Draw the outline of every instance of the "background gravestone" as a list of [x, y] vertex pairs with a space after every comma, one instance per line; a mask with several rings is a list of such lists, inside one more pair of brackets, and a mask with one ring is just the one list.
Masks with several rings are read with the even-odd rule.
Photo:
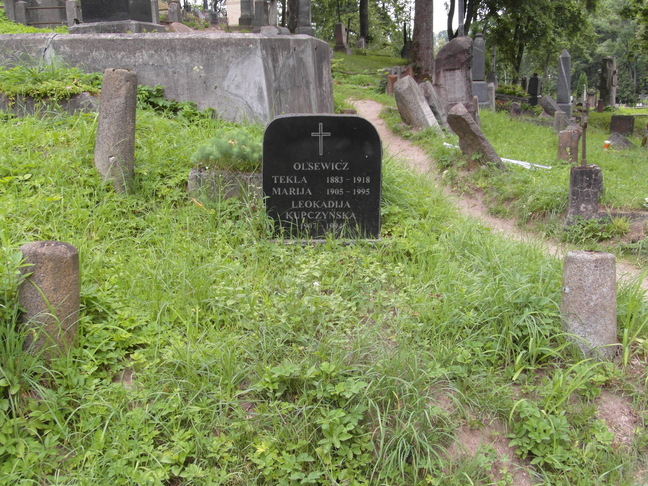
[[635, 126], [635, 117], [631, 115], [612, 115], [610, 123], [610, 133], [617, 133], [621, 135], [633, 135]]
[[528, 86], [527, 91], [529, 95], [529, 104], [532, 106], [536, 106], [538, 103], [538, 96], [540, 91], [539, 86], [539, 79], [537, 73], [533, 73], [533, 75], [528, 82]]
[[268, 215], [274, 220], [277, 233], [293, 237], [306, 237], [319, 238], [327, 235], [378, 238], [380, 231], [380, 208], [382, 151], [380, 139], [374, 126], [366, 120], [357, 116], [341, 115], [293, 115], [278, 117], [269, 124], [264, 135], [263, 148], [263, 187]]
[[445, 106], [447, 113], [454, 105], [463, 104], [470, 114], [476, 119], [478, 108], [474, 103], [472, 87], [471, 64], [471, 53], [472, 39], [468, 37], [457, 37], [446, 44], [439, 52], [435, 61], [435, 84], [437, 92]]
[[476, 95], [480, 106], [488, 106], [488, 92], [486, 79], [486, 65], [485, 40], [483, 34], [477, 34], [472, 45], [472, 87], [474, 95]]
[[558, 77], [557, 98], [556, 100], [560, 109], [566, 113], [568, 117], [571, 117], [571, 56], [567, 50], [563, 50], [560, 56], [558, 70]]
[[610, 106], [614, 106], [616, 102], [617, 78], [616, 61], [614, 57], [608, 57], [603, 57], [599, 84], [600, 96], [603, 108]]

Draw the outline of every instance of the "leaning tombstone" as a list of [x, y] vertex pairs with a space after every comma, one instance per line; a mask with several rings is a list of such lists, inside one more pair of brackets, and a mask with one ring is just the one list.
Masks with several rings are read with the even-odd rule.
[[483, 158], [484, 162], [493, 164], [498, 168], [504, 170], [506, 169], [502, 161], [473, 118], [463, 104], [456, 104], [448, 113], [448, 123], [453, 131], [459, 138], [459, 146], [464, 156], [471, 159], [477, 156]]
[[567, 117], [571, 117], [571, 112], [572, 108], [571, 103], [571, 56], [567, 50], [563, 50], [560, 56], [558, 70], [557, 103], [561, 110], [567, 113]]
[[80, 304], [79, 258], [77, 248], [67, 243], [56, 241], [41, 241], [24, 244], [20, 248], [26, 265], [20, 269], [25, 278], [20, 285], [18, 293], [20, 305], [24, 310], [21, 318], [23, 325], [29, 330], [25, 344], [26, 349], [39, 353], [43, 352], [46, 357], [61, 356], [74, 345], [77, 334]]
[[562, 111], [554, 99], [550, 95], [546, 95], [539, 98], [539, 102], [544, 110], [549, 116], [553, 117], [557, 111]]
[[410, 76], [406, 76], [395, 82], [394, 92], [396, 103], [401, 117], [405, 123], [416, 129], [424, 130], [422, 129], [432, 128], [438, 133], [442, 135], [442, 131], [417, 82]]
[[620, 150], [624, 150], [637, 148], [637, 146], [625, 137], [616, 132], [611, 134], [608, 138], [609, 143], [611, 148]]
[[444, 106], [439, 97], [435, 88], [430, 81], [425, 81], [419, 85], [419, 87], [424, 97], [432, 112], [437, 120], [438, 124], [444, 128], [448, 129], [447, 118], [447, 113]]
[[274, 222], [276, 235], [284, 237], [297, 238], [351, 237], [378, 238], [380, 233], [380, 209], [382, 149], [379, 136], [373, 125], [362, 117], [346, 115], [290, 115], [277, 117], [268, 126], [264, 134], [263, 149], [263, 189], [267, 213]]
[[615, 256], [609, 253], [589, 251], [572, 251], [567, 254], [564, 261], [561, 312], [563, 329], [587, 358], [606, 359], [613, 359], [619, 348], [617, 337], [617, 308]]
[[96, 167], [106, 182], [111, 182], [117, 192], [125, 193], [131, 190], [134, 176], [135, 125], [136, 117], [137, 89], [137, 76], [135, 72], [123, 69], [108, 69], [104, 71], [96, 138], [94, 161]]

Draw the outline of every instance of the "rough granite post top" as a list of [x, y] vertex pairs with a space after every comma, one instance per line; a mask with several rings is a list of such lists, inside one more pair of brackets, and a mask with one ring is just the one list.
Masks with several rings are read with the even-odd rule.
[[46, 252], [47, 254], [51, 254], [54, 252], [60, 253], [62, 255], [67, 255], [72, 256], [78, 254], [78, 250], [71, 244], [64, 242], [49, 240], [51, 241], [39, 241], [27, 243], [21, 246], [20, 249], [23, 253], [33, 255]]

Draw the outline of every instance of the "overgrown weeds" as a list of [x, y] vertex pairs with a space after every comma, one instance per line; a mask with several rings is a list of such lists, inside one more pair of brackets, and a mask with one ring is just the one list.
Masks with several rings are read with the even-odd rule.
[[[439, 191], [387, 158], [383, 166], [382, 237], [379, 242], [329, 240], [318, 246], [287, 245], [273, 240], [262, 204], [254, 199], [194, 202], [184, 188], [196, 148], [215, 133], [233, 126], [207, 117], [191, 122], [139, 109], [137, 121], [136, 169], [137, 191], [128, 195], [115, 193], [95, 171], [92, 160], [96, 115], [12, 118], [0, 125], [0, 201], [6, 216], [2, 222], [2, 374], [0, 378], [0, 474], [8, 483], [217, 484], [502, 484], [513, 480], [495, 466], [499, 456], [485, 448], [463, 466], [446, 458], [460, 423], [494, 418], [509, 423], [515, 446], [535, 464], [528, 467], [548, 484], [630, 484], [646, 455], [640, 431], [635, 445], [618, 449], [610, 441], [610, 427], [594, 418], [592, 401], [600, 389], [625, 390], [635, 399], [637, 415], [645, 413], [645, 371], [629, 372], [634, 359], [643, 356], [648, 310], [635, 287], [619, 293], [619, 332], [628, 354], [620, 364], [593, 365], [574, 354], [561, 331], [559, 309], [561, 281], [560, 263], [543, 255], [537, 247], [506, 242], [488, 230], [459, 217]], [[20, 244], [41, 239], [62, 240], [78, 247], [82, 266], [82, 310], [78, 348], [50, 363], [22, 351], [16, 294]]]

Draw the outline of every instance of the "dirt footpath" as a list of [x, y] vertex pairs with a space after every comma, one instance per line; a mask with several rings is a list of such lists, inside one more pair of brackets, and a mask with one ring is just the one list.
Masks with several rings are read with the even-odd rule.
[[[487, 209], [481, 200], [472, 198], [467, 198], [454, 193], [437, 181], [438, 173], [433, 163], [422, 149], [392, 133], [380, 117], [380, 113], [384, 106], [379, 103], [371, 100], [351, 100], [359, 115], [368, 120], [375, 126], [381, 138], [384, 149], [396, 159], [408, 164], [411, 169], [419, 173], [426, 175], [453, 201], [462, 214], [479, 220], [486, 226], [510, 239], [539, 243], [548, 255], [562, 259], [571, 247], [544, 239], [535, 234], [521, 230], [510, 221], [496, 218], [488, 214]], [[640, 269], [628, 263], [617, 259], [617, 280], [633, 280], [638, 278], [645, 269]], [[642, 281], [641, 286], [648, 299], [648, 275]]]

